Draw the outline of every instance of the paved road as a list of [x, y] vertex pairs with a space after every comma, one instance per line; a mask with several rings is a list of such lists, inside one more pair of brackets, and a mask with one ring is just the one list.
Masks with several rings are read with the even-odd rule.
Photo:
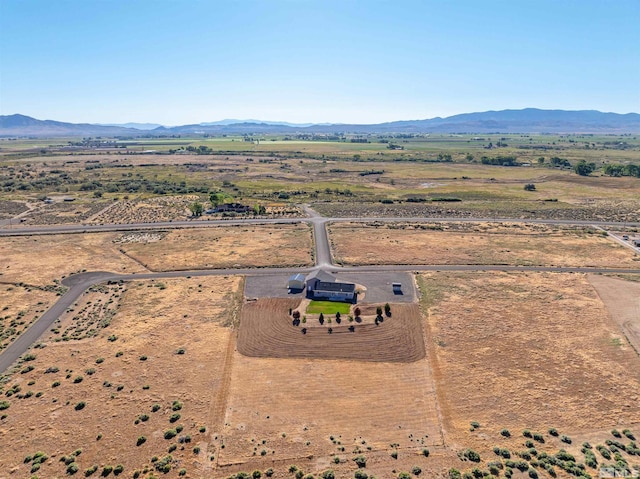
[[[0, 236], [44, 234], [74, 233], [92, 231], [119, 231], [166, 228], [195, 228], [220, 225], [267, 224], [310, 222], [313, 226], [314, 232], [316, 267], [312, 268], [217, 269], [211, 270], [157, 272], [124, 275], [107, 272], [90, 272], [72, 275], [61, 282], [70, 289], [48, 310], [7, 348], [0, 355], [0, 374], [8, 368], [37, 341], [66, 310], [70, 306], [92, 285], [108, 281], [122, 281], [235, 274], [257, 276], [310, 271], [319, 268], [342, 273], [359, 273], [423, 271], [519, 271], [542, 272], [605, 273], [617, 273], [640, 274], [640, 269], [538, 267], [495, 265], [387, 265], [344, 267], [333, 265], [326, 228], [326, 223], [334, 221], [354, 221], [358, 222], [381, 221], [389, 222], [406, 221], [435, 222], [456, 221], [479, 222], [506, 222], [593, 225], [597, 226], [622, 225], [621, 223], [572, 221], [562, 220], [544, 220], [429, 218], [324, 218], [309, 207], [304, 207], [309, 218], [193, 221], [130, 224], [124, 225], [67, 225], [47, 227], [31, 227], [12, 230], [0, 230]], [[640, 226], [640, 223], [624, 223], [628, 226]]]
[[535, 219], [495, 218], [420, 217], [382, 217], [360, 218], [338, 217], [322, 217], [308, 207], [304, 207], [310, 217], [290, 218], [256, 218], [229, 220], [190, 220], [167, 222], [116, 224], [73, 224], [67, 225], [15, 227], [11, 229], [4, 228], [0, 229], [0, 236], [18, 236], [48, 234], [63, 234], [97, 232], [112, 232], [138, 230], [193, 228], [211, 227], [224, 225], [235, 226], [250, 224], [256, 225], [263, 224], [281, 224], [312, 223], [314, 226], [334, 222], [407, 222], [427, 223], [460, 222], [518, 223], [527, 224], [576, 225], [592, 226], [640, 227], [640, 222], [617, 222], [573, 220]]

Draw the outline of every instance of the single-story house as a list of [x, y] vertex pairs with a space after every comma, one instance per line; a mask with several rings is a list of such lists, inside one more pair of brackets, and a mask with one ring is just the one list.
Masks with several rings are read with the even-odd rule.
[[305, 275], [300, 273], [294, 274], [289, 277], [287, 284], [287, 288], [291, 291], [303, 291], [305, 288]]
[[336, 277], [322, 270], [316, 270], [307, 276], [306, 283], [307, 297], [313, 299], [317, 299], [335, 301], [355, 302], [357, 298], [355, 290], [355, 284], [351, 283], [338, 281]]

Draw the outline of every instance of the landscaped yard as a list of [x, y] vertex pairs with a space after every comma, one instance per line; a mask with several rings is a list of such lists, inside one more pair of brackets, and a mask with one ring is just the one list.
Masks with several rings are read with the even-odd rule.
[[306, 314], [318, 314], [322, 313], [327, 314], [334, 314], [339, 311], [341, 315], [345, 314], [349, 314], [350, 310], [350, 303], [337, 302], [329, 301], [311, 301], [306, 310]]

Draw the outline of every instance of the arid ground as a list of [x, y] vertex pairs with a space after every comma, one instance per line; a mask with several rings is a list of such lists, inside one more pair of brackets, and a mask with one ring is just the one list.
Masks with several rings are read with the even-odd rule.
[[413, 224], [409, 223], [375, 224], [333, 223], [329, 229], [334, 255], [337, 261], [351, 265], [388, 264], [503, 264], [549, 266], [618, 267], [640, 267], [640, 257], [631, 250], [608, 238], [603, 232], [592, 227], [576, 227], [549, 225], [531, 225], [511, 223], [477, 223]]

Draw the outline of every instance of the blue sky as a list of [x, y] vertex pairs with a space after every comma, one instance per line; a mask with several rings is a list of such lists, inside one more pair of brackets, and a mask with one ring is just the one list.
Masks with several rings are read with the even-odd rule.
[[531, 107], [556, 109], [593, 109], [623, 113], [640, 111], [640, 0], [581, 1], [543, 0], [461, 0], [457, 1], [365, 0], [181, 0], [0, 0], [0, 114], [21, 113], [39, 118], [75, 122], [153, 122], [171, 125], [212, 121], [228, 118], [251, 118], [297, 122], [349, 122], [372, 123], [405, 119], [420, 119], [466, 112]]

